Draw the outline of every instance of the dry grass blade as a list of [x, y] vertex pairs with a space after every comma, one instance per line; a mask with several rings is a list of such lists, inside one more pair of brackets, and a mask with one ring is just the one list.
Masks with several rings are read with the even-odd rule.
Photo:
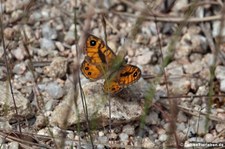
[[53, 148], [45, 144], [40, 143], [36, 138], [30, 135], [24, 134], [23, 134], [16, 132], [8, 133], [10, 132], [5, 132], [1, 130], [0, 132], [0, 136], [8, 141], [13, 141], [17, 142], [22, 146], [28, 148], [38, 147], [42, 148], [43, 147], [49, 149]]
[[167, 15], [161, 16], [154, 15], [156, 16], [139, 16], [132, 14], [123, 12], [119, 12], [113, 11], [113, 13], [121, 16], [136, 18], [142, 18], [143, 20], [150, 21], [164, 22], [173, 23], [178, 23], [178, 24], [183, 22], [184, 21], [188, 23], [196, 23], [205, 22], [216, 21], [221, 19], [221, 15], [210, 16], [202, 18], [197, 18], [191, 17], [187, 19], [186, 19], [179, 17], [171, 16]]
[[[10, 88], [11, 95], [13, 99], [13, 103], [15, 108], [15, 114], [18, 115], [19, 115], [17, 107], [15, 100], [17, 99], [14, 98], [14, 94], [11, 80], [12, 73], [11, 69], [9, 65], [9, 61], [7, 56], [7, 54], [8, 56], [6, 47], [5, 42], [4, 32], [3, 29], [4, 31], [3, 16], [1, 13], [0, 20], [0, 37], [2, 40], [2, 44], [4, 52], [4, 59], [7, 69], [7, 78], [8, 76], [7, 80], [9, 84]], [[21, 132], [20, 119], [18, 119], [19, 124], [18, 127], [21, 134]]]
[[[82, 102], [84, 112], [86, 120], [88, 132], [89, 135], [92, 148], [94, 148], [93, 139], [91, 130], [91, 126], [88, 114], [87, 104], [86, 102], [85, 95], [82, 88], [80, 79], [79, 72], [80, 65], [76, 65], [75, 67], [79, 66], [77, 67], [79, 68], [75, 68], [74, 81], [79, 81], [74, 83], [78, 83], [79, 87], [80, 95]], [[78, 45], [76, 45], [77, 53], [77, 63], [79, 63], [81, 52], [81, 50], [83, 54], [85, 52], [83, 51], [86, 40], [87, 34], [89, 32], [90, 28], [90, 20], [91, 18], [94, 14], [94, 10], [89, 6], [90, 9], [89, 10], [87, 13], [87, 16], [84, 27], [84, 32], [82, 38], [80, 38], [79, 45], [80, 45], [78, 49]], [[75, 10], [74, 17], [74, 23], [76, 26], [77, 20], [77, 15]], [[77, 28], [75, 27], [75, 34], [76, 41], [78, 41], [77, 34]], [[80, 131], [80, 128], [77, 130]], [[77, 5], [77, 2], [76, 3]], [[76, 87], [75, 88], [76, 90]], [[76, 107], [76, 104], [75, 105]]]

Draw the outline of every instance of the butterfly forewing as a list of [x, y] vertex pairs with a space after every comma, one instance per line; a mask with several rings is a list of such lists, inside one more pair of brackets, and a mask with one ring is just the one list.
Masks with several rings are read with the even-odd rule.
[[97, 37], [92, 35], [89, 35], [87, 38], [86, 43], [86, 47], [85, 49], [87, 57], [89, 58], [91, 63], [98, 65], [99, 64], [103, 64], [107, 65], [111, 64], [112, 61], [115, 57], [115, 53], [108, 47], [106, 47], [103, 41]]

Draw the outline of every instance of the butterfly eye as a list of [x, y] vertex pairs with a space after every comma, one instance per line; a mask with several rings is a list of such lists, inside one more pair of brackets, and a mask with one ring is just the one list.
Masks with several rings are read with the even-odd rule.
[[96, 41], [95, 40], [91, 40], [90, 43], [91, 46], [95, 46], [96, 45]]

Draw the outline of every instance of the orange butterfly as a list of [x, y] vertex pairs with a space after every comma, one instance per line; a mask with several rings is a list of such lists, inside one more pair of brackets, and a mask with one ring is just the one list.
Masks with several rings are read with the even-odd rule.
[[115, 63], [118, 59], [114, 52], [108, 47], [105, 44], [102, 40], [95, 36], [90, 34], [88, 34], [86, 41], [85, 51], [86, 55], [84, 60], [81, 65], [81, 70], [84, 76], [88, 79], [92, 81], [98, 80], [99, 79], [103, 77], [103, 75], [107, 76], [105, 80], [103, 88], [104, 92], [111, 94], [115, 94], [119, 92], [124, 88], [140, 79], [141, 75], [141, 70], [137, 67], [133, 65], [127, 64], [123, 62], [119, 64], [119, 68], [115, 68]]

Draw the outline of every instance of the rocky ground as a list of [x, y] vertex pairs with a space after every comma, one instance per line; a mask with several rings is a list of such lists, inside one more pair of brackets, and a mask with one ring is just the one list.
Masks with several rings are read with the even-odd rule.
[[[178, 148], [187, 147], [192, 142], [200, 142], [206, 147], [210, 144], [217, 148], [225, 146], [225, 65], [225, 55], [224, 40], [225, 32], [223, 20], [224, 2], [220, 0], [189, 3], [187, 0], [172, 1], [139, 1], [117, 0], [112, 1], [104, 0], [78, 1], [66, 0], [2, 0], [0, 4], [1, 22], [1, 28], [0, 61], [0, 142], [2, 148], [77, 148], [81, 146], [85, 148], [142, 148], [154, 148], [171, 147]], [[142, 72], [142, 77], [139, 81], [113, 96], [105, 94], [102, 90], [104, 78], [90, 83], [79, 71], [78, 65], [83, 59], [83, 37], [86, 31], [104, 40], [104, 25], [101, 17], [104, 16], [106, 22], [107, 44], [116, 54], [125, 50], [127, 63], [138, 66]], [[76, 74], [79, 73], [84, 96], [81, 96]], [[202, 148], [199, 143], [195, 146]], [[13, 89], [13, 97], [10, 90]]]

